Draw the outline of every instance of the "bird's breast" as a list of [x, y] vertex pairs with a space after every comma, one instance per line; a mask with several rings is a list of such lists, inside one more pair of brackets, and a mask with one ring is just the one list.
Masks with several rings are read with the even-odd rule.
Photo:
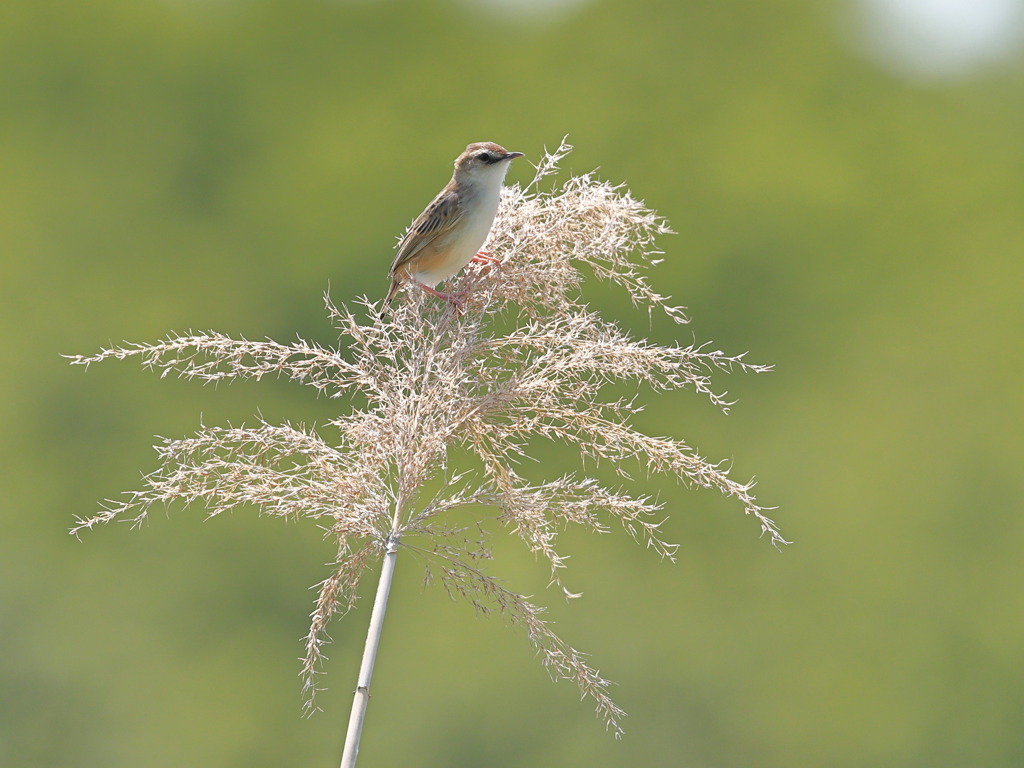
[[418, 254], [413, 275], [414, 279], [432, 287], [438, 283], [453, 276], [466, 266], [482, 247], [490, 231], [498, 208], [499, 195], [496, 190], [494, 194], [479, 194], [461, 201], [459, 222], [451, 231], [440, 236]]

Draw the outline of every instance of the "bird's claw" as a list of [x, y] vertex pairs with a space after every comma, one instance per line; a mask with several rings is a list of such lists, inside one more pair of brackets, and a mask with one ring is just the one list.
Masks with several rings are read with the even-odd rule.
[[450, 306], [454, 308], [459, 315], [464, 314], [464, 300], [467, 296], [467, 292], [463, 291], [444, 293], [417, 281], [413, 280], [411, 282], [430, 294], [444, 301]]
[[491, 266], [500, 267], [501, 263], [500, 260], [493, 256], [487, 251], [479, 251], [476, 255], [472, 257], [471, 262]]
[[443, 297], [448, 304], [452, 307], [459, 316], [465, 314], [464, 301], [467, 295], [463, 292], [451, 292]]

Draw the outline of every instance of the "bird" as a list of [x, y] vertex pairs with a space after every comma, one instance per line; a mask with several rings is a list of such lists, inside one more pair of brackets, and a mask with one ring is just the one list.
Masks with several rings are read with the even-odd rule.
[[510, 152], [494, 142], [470, 143], [455, 160], [453, 177], [415, 220], [397, 245], [397, 253], [389, 270], [390, 284], [381, 313], [390, 305], [402, 284], [408, 282], [446, 301], [457, 309], [461, 309], [461, 299], [454, 294], [437, 291], [434, 286], [456, 274], [473, 259], [495, 263], [495, 259], [480, 251], [490, 231], [499, 205], [500, 193], [511, 160], [525, 156], [520, 152]]

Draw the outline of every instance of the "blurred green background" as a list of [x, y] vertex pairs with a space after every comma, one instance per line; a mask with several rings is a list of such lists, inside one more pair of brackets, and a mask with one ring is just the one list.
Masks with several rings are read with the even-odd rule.
[[[448, 177], [451, 160], [468, 141], [494, 140], [535, 159], [567, 133], [576, 147], [565, 168], [625, 182], [675, 226], [654, 284], [688, 306], [695, 323], [680, 333], [778, 366], [772, 374], [718, 379], [740, 402], [727, 417], [695, 395], [650, 399], [643, 427], [684, 438], [711, 457], [732, 459], [737, 479], [759, 476], [759, 494], [794, 545], [777, 553], [729, 500], [665, 483], [657, 486], [671, 513], [666, 535], [682, 544], [678, 564], [662, 562], [624, 536], [567, 535], [568, 585], [586, 596], [569, 604], [544, 588], [545, 568], [498, 532], [496, 572], [551, 605], [558, 630], [618, 684], [612, 694], [629, 713], [625, 740], [614, 742], [568, 683], [551, 684], [520, 634], [422, 585], [422, 564], [400, 560], [359, 765], [1003, 766], [1024, 765], [1024, 485], [1021, 465], [1024, 212], [1024, 68], [1018, 55], [1020, 4], [977, 1], [975, 9], [1010, 8], [984, 36], [968, 21], [915, 27], [911, 0], [760, 0], [525, 3], [304, 0], [33, 0], [0, 7], [0, 303], [5, 351], [0, 384], [4, 492], [0, 557], [0, 766], [336, 766], [370, 603], [335, 624], [323, 714], [303, 719], [297, 671], [315, 584], [333, 553], [316, 528], [239, 514], [204, 523], [200, 510], [174, 510], [136, 533], [115, 525], [73, 540], [68, 525], [154, 468], [153, 435], [182, 436], [204, 423], [330, 419], [333, 403], [282, 381], [209, 388], [150, 375], [131, 363], [72, 369], [59, 356], [190, 328], [332, 343], [320, 296], [329, 283], [336, 302], [383, 294], [394, 239]], [[594, 285], [596, 301], [634, 330], [668, 342], [679, 331], [632, 311], [615, 293]], [[513, 167], [510, 182], [530, 178], [526, 164]]]

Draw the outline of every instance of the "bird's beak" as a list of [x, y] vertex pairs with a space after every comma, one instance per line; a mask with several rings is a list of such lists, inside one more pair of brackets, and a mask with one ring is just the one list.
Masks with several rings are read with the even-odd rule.
[[503, 159], [506, 160], [511, 160], [519, 157], [523, 157], [525, 153], [519, 152], [508, 152]]

